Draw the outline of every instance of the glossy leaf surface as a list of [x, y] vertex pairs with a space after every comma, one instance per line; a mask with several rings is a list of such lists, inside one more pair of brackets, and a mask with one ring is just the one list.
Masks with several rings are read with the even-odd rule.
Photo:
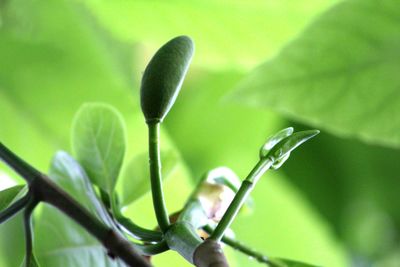
[[97, 185], [106, 192], [111, 195], [114, 190], [122, 164], [125, 153], [126, 142], [124, 122], [118, 112], [112, 107], [108, 105], [97, 103], [83, 105], [76, 115], [72, 131], [72, 146], [77, 159], [85, 170], [92, 182]]

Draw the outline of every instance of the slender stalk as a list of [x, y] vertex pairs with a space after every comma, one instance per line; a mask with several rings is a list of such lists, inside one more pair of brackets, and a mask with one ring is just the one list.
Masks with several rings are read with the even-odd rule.
[[0, 224], [6, 221], [11, 218], [15, 215], [22, 209], [26, 206], [30, 198], [30, 193], [29, 193], [25, 195], [25, 196], [18, 200], [9, 207], [0, 213]]
[[26, 247], [25, 266], [27, 267], [31, 266], [31, 263], [33, 255], [33, 242], [32, 221], [32, 213], [34, 209], [38, 203], [34, 198], [30, 198], [30, 199], [25, 209], [24, 214], [24, 218], [25, 240]]
[[115, 195], [111, 199], [111, 207], [113, 215], [115, 219], [124, 232], [125, 232], [129, 235], [138, 240], [150, 242], [157, 242], [162, 240], [163, 239], [163, 235], [161, 232], [157, 231], [150, 230], [142, 227], [136, 224], [130, 219], [125, 217], [117, 206], [115, 199]]
[[170, 249], [169, 248], [169, 247], [166, 241], [167, 240], [161, 240], [163, 241], [153, 244], [138, 244], [134, 243], [134, 247], [143, 255], [150, 256], [156, 255], [164, 252]]
[[203, 240], [199, 236], [195, 228], [189, 223], [185, 221], [179, 221], [171, 225], [165, 235], [165, 239], [168, 245], [172, 250], [176, 251], [189, 262], [193, 263], [195, 253], [198, 247], [202, 244]]
[[250, 193], [261, 176], [270, 168], [273, 163], [273, 161], [269, 159], [262, 158], [256, 165], [242, 183], [239, 189], [224, 215], [214, 231], [210, 237], [211, 240], [218, 241], [222, 238], [227, 228], [229, 228], [234, 219]]
[[162, 232], [165, 233], [168, 229], [170, 225], [167, 208], [165, 204], [162, 186], [161, 163], [160, 152], [159, 139], [160, 125], [157, 121], [153, 123], [148, 123], [149, 133], [149, 160], [150, 168], [151, 188], [154, 208], [158, 224]]
[[[269, 260], [269, 258], [258, 251], [255, 250], [232, 238], [228, 237], [224, 235], [221, 240], [222, 242], [236, 250], [241, 252], [247, 255], [252, 258], [256, 259], [257, 261], [261, 263], [265, 263], [272, 267], [279, 267], [281, 266], [277, 265]], [[213, 232], [213, 228], [208, 225], [203, 228], [206, 232], [210, 234]]]
[[178, 218], [177, 222], [171, 226], [166, 235], [167, 242], [171, 248], [176, 250], [190, 262], [194, 263], [198, 267], [227, 267], [228, 265], [226, 258], [219, 244], [211, 240], [202, 241], [199, 237], [197, 230], [207, 225], [209, 219], [208, 218], [198, 198], [198, 193], [206, 177], [206, 175], [199, 183], [189, 198]]

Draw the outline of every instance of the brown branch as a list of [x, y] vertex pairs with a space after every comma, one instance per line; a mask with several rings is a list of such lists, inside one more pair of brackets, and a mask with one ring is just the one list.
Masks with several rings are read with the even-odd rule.
[[8, 165], [24, 178], [28, 182], [30, 189], [29, 193], [39, 201], [43, 201], [55, 207], [78, 223], [103, 244], [111, 257], [120, 257], [128, 266], [137, 267], [149, 267], [151, 266], [134, 248], [132, 244], [119, 233], [108, 227], [90, 213], [73, 198], [67, 193], [59, 187], [45, 175], [34, 168], [17, 156], [0, 142], [0, 158]]
[[196, 267], [229, 267], [227, 260], [221, 247], [220, 243], [209, 239], [205, 240], [200, 246], [198, 246], [194, 254], [193, 260]]

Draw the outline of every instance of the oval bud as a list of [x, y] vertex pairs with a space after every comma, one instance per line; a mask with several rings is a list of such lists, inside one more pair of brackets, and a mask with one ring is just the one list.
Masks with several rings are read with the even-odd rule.
[[187, 71], [194, 51], [194, 45], [191, 39], [186, 36], [179, 36], [169, 41], [158, 50], [147, 66], [143, 75], [141, 86], [141, 107], [147, 123], [162, 122], [174, 103]]

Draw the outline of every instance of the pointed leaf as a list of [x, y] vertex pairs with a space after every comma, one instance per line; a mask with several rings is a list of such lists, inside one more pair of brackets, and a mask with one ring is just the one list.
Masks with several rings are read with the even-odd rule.
[[28, 191], [26, 186], [22, 185], [16, 185], [18, 186], [14, 186], [1, 191], [0, 192], [0, 211], [4, 210], [5, 209], [9, 206], [16, 200]]
[[[150, 184], [149, 161], [147, 153], [142, 153], [132, 158], [122, 173], [121, 177], [122, 193], [121, 205], [124, 206], [130, 204], [135, 201], [148, 192], [149, 192], [151, 187]], [[177, 153], [172, 150], [166, 151], [161, 151], [162, 173], [163, 180], [168, 179], [178, 165], [178, 157]]]
[[275, 162], [279, 162], [278, 166], [281, 166], [283, 162], [281, 161], [285, 161], [290, 153], [292, 151], [303, 143], [315, 136], [320, 132], [317, 130], [308, 130], [306, 131], [297, 132], [288, 137], [284, 139], [278, 144], [268, 153], [267, 157], [271, 157]]
[[280, 131], [274, 135], [268, 138], [264, 145], [261, 147], [260, 152], [260, 158], [267, 156], [268, 152], [278, 143], [285, 138], [291, 135], [291, 133], [292, 135], [294, 130], [293, 127], [289, 127]]
[[85, 170], [92, 182], [110, 195], [114, 190], [124, 157], [126, 144], [125, 129], [123, 121], [118, 111], [109, 105], [97, 103], [84, 104], [76, 114], [73, 126], [72, 135], [72, 147], [78, 161]]

